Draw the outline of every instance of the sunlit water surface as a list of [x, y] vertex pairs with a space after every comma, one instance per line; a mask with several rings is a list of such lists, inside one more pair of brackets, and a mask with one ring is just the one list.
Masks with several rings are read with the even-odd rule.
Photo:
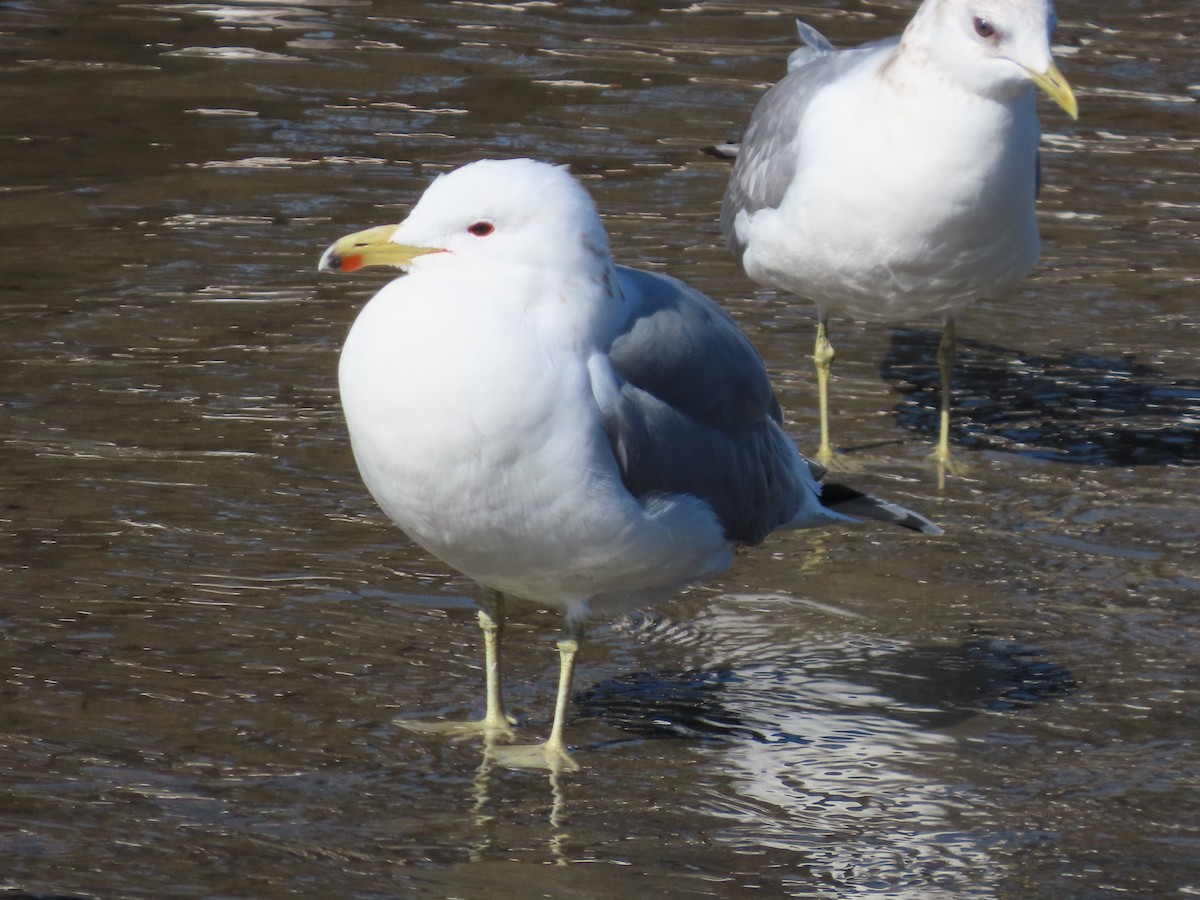
[[[936, 516], [947, 534], [935, 540], [868, 525], [782, 536], [741, 556], [729, 575], [645, 614], [596, 626], [582, 658], [569, 733], [583, 771], [558, 778], [493, 768], [478, 744], [410, 735], [396, 717], [478, 714], [482, 698], [473, 586], [415, 548], [377, 512], [354, 472], [336, 399], [336, 350], [378, 278], [336, 279], [315, 273], [319, 251], [349, 229], [398, 220], [432, 174], [479, 157], [529, 155], [570, 164], [594, 192], [621, 261], [681, 275], [724, 303], [763, 351], [800, 444], [813, 449], [812, 309], [750, 285], [722, 247], [715, 220], [729, 166], [698, 149], [739, 134], [757, 97], [781, 72], [799, 14], [845, 45], [900, 29], [911, 3], [622, 2], [388, 3], [378, 0], [205, 3], [10, 0], [0, 3], [0, 314], [5, 352], [0, 355], [0, 891], [58, 897], [764, 897], [1167, 897], [1200, 895], [1200, 668], [1197, 312], [1197, 7], [1191, 1], [1059, 3], [1058, 57], [1081, 98], [1077, 124], [1044, 102], [1043, 266], [1012, 295], [978, 305], [963, 317], [956, 441], [970, 471], [940, 491], [924, 459], [936, 421], [935, 322], [892, 329], [836, 323], [835, 427], [857, 482]], [[532, 735], [545, 732], [553, 688], [555, 615], [522, 607], [508, 633], [512, 704]]]

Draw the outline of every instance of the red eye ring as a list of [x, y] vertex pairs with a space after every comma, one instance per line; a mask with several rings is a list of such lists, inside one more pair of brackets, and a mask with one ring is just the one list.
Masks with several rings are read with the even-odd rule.
[[996, 30], [993, 24], [988, 20], [981, 17], [975, 17], [973, 23], [975, 32], [981, 37], [987, 39], [993, 38], [996, 34]]
[[494, 232], [495, 228], [492, 223], [485, 221], [479, 221], [469, 226], [467, 230], [471, 234], [478, 237], [485, 237]]

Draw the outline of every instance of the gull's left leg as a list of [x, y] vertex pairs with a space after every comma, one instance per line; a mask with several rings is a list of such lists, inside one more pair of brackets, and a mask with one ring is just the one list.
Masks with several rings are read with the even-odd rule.
[[558, 644], [560, 670], [553, 721], [549, 738], [541, 744], [497, 747], [494, 751], [497, 762], [510, 767], [539, 768], [555, 771], [576, 771], [580, 767], [571, 757], [563, 737], [576, 659], [583, 636], [584, 628], [582, 623], [569, 621]]
[[545, 745], [545, 753], [551, 769], [577, 770], [579, 766], [571, 758], [563, 738], [565, 720], [570, 697], [576, 658], [582, 637], [582, 627], [577, 627], [569, 624], [562, 639], [557, 644], [560, 656], [560, 673], [551, 733]]

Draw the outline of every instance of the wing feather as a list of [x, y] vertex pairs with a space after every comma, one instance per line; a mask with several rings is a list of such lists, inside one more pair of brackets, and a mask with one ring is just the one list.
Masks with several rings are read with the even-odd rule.
[[751, 214], [763, 209], [777, 209], [795, 176], [801, 149], [799, 143], [802, 119], [819, 91], [854, 67], [875, 64], [874, 57], [881, 53], [891, 53], [900, 41], [898, 37], [872, 42], [850, 50], [836, 50], [817, 33], [823, 43], [807, 38], [802, 30], [807, 61], [790, 68], [788, 74], [765, 94], [756, 107], [740, 147], [722, 203], [720, 222], [722, 232], [734, 253], [740, 257], [746, 247], [736, 234], [736, 219], [742, 211]]
[[610, 349], [609, 360], [618, 380], [615, 395], [600, 400], [606, 430], [627, 489], [639, 498], [658, 493], [684, 493], [702, 498], [714, 509], [731, 541], [757, 544], [771, 531], [792, 520], [808, 494], [819, 493], [796, 448], [780, 427], [782, 413], [760, 356], [726, 312], [701, 293], [668, 276], [619, 267], [618, 276], [624, 293], [635, 312]]

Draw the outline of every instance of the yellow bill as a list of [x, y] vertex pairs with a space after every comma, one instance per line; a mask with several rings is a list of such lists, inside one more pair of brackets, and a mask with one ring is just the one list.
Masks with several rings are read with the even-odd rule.
[[1077, 101], [1069, 84], [1055, 64], [1051, 63], [1045, 72], [1037, 72], [1030, 69], [1026, 69], [1029, 76], [1036, 86], [1041, 89], [1052, 99], [1073, 119], [1078, 119], [1078, 108]]
[[393, 243], [391, 240], [399, 225], [386, 225], [368, 229], [348, 235], [334, 242], [322, 255], [318, 267], [320, 271], [335, 272], [352, 272], [362, 268], [375, 266], [405, 269], [416, 257], [441, 251], [440, 248], [422, 247]]

